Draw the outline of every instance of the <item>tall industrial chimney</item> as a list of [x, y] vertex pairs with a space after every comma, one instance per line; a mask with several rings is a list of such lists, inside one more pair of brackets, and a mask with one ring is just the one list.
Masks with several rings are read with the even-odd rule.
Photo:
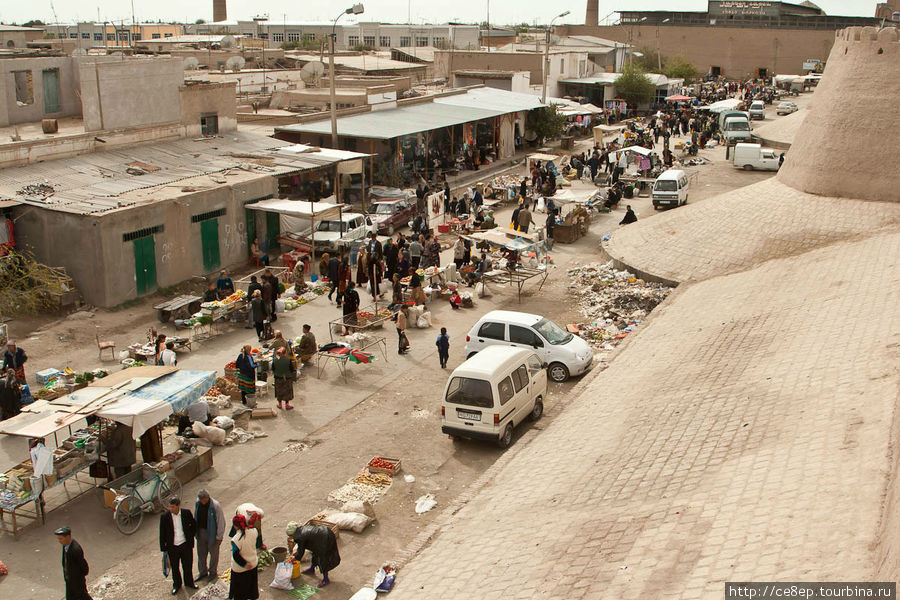
[[585, 21], [585, 25], [595, 27], [599, 25], [599, 0], [587, 0], [586, 16]]
[[226, 0], [213, 0], [213, 22], [227, 21], [227, 11]]

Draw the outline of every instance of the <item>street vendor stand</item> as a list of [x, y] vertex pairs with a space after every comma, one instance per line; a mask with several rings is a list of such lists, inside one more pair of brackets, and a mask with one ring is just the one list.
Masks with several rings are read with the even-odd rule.
[[[323, 202], [314, 202], [278, 199], [268, 199], [246, 205], [248, 209], [275, 213], [279, 214], [280, 229], [282, 233], [278, 238], [280, 243], [307, 252], [312, 253], [314, 258], [316, 223], [320, 221], [333, 220], [342, 221], [343, 205]], [[308, 231], [310, 237], [305, 237]]]
[[[520, 258], [514, 268], [497, 269], [483, 273], [482, 283], [497, 283], [503, 285], [517, 286], [517, 298], [521, 303], [521, 293], [525, 283], [532, 280], [541, 282], [537, 290], [541, 289], [549, 274], [544, 260], [546, 252], [546, 245], [539, 237], [537, 233], [524, 233], [498, 227], [491, 230], [472, 233], [464, 237], [478, 244], [488, 243], [492, 248], [503, 248], [511, 251], [515, 251]], [[522, 259], [523, 255], [528, 257], [531, 264], [526, 265]]]
[[[133, 437], [137, 439], [174, 413], [199, 400], [215, 383], [215, 372], [199, 371], [183, 371], [173, 367], [136, 367], [117, 372], [86, 387], [51, 401], [40, 401], [25, 407], [21, 414], [0, 423], [0, 433], [21, 438], [41, 438], [53, 453], [53, 474], [35, 479], [29, 459], [10, 469], [3, 478], [3, 490], [0, 494], [0, 527], [16, 536], [21, 528], [19, 519], [34, 521], [43, 518], [49, 500], [54, 502], [63, 496], [62, 504], [96, 487], [100, 480], [108, 478], [101, 469], [89, 470], [103, 455], [108, 420], [132, 427]], [[78, 483], [78, 491], [73, 495], [66, 483]], [[47, 496], [47, 492], [55, 487], [64, 493]], [[96, 417], [94, 424], [86, 425], [88, 417]], [[12, 522], [7, 523], [7, 514]]]
[[389, 303], [385, 302], [380, 303], [376, 301], [374, 304], [365, 306], [360, 308], [355, 315], [346, 315], [329, 322], [330, 341], [334, 342], [335, 329], [345, 329], [352, 332], [379, 329], [383, 326], [385, 322], [392, 320], [396, 314], [396, 310], [389, 308]]
[[385, 361], [388, 361], [386, 349], [387, 345], [385, 336], [370, 336], [365, 341], [353, 341], [348, 345], [337, 346], [330, 344], [331, 348], [318, 350], [316, 354], [317, 377], [321, 378], [322, 373], [329, 362], [333, 360], [337, 364], [343, 378], [346, 382], [346, 373], [347, 363], [351, 361], [363, 364], [370, 363], [374, 355], [367, 351], [371, 348], [376, 347], [380, 350]]
[[534, 153], [526, 156], [525, 169], [525, 175], [530, 177], [531, 170], [539, 160], [546, 168], [546, 163], [552, 163], [555, 167], [561, 156], [552, 154], [542, 153]]
[[593, 128], [593, 137], [595, 144], [602, 147], [611, 142], [619, 142], [623, 132], [626, 128], [626, 125], [598, 125]]

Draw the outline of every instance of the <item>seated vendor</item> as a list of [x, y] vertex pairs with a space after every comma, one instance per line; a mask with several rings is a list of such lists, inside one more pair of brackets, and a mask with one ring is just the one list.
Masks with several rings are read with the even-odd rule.
[[298, 345], [297, 350], [299, 357], [302, 362], [308, 362], [316, 353], [318, 349], [315, 336], [312, 334], [310, 325], [304, 324], [302, 328], [303, 332]]
[[492, 262], [485, 253], [482, 253], [481, 258], [476, 269], [466, 274], [467, 283], [469, 287], [480, 281], [485, 273], [491, 271], [493, 267]]
[[192, 426], [193, 422], [199, 422], [208, 425], [211, 420], [209, 413], [209, 406], [206, 401], [200, 400], [188, 406], [179, 418], [178, 425], [178, 435], [187, 435], [189, 437], [193, 435]]
[[235, 291], [233, 280], [228, 276], [227, 271], [223, 270], [220, 275], [216, 283], [216, 288], [218, 292], [219, 299], [225, 298], [234, 293]]
[[213, 302], [218, 300], [219, 298], [218, 290], [215, 282], [210, 282], [208, 288], [204, 293], [203, 300], [205, 302]]
[[292, 276], [295, 294], [303, 293], [307, 287], [305, 280], [305, 273], [310, 260], [308, 255], [304, 255], [296, 264], [292, 272]]
[[250, 249], [250, 253], [251, 257], [255, 257], [262, 265], [269, 266], [269, 257], [266, 253], [261, 250], [258, 238], [254, 238], [251, 244]]
[[274, 333], [274, 338], [270, 344], [269, 343], [269, 348], [276, 352], [280, 348], [284, 348], [286, 353], [289, 358], [293, 356], [293, 354], [290, 343], [286, 340], [280, 330], [276, 330]]

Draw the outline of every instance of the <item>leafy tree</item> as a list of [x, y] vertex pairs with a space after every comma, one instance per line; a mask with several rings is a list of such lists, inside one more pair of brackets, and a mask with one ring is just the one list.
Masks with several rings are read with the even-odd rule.
[[639, 105], [647, 103], [655, 96], [656, 87], [653, 83], [647, 76], [645, 71], [636, 64], [627, 64], [622, 70], [622, 74], [616, 79], [614, 83], [617, 95], [626, 101], [630, 109]]
[[655, 72], [659, 71], [659, 55], [656, 50], [648, 47], [640, 47], [635, 50], [635, 54], [631, 60], [634, 65], [641, 68], [645, 72]]
[[558, 108], [555, 104], [547, 107], [543, 107], [532, 110], [527, 114], [526, 121], [526, 128], [534, 133], [540, 141], [552, 138], [562, 134], [565, 128], [566, 116], [558, 112]]
[[666, 76], [670, 78], [683, 78], [686, 84], [699, 76], [699, 72], [693, 64], [683, 57], [679, 55], [674, 55], [665, 58], [663, 71]]

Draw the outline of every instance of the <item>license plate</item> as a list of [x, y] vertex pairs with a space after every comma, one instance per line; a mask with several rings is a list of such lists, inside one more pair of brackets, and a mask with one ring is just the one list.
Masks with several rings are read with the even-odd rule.
[[458, 410], [458, 418], [466, 420], [481, 421], [481, 414], [473, 412]]

